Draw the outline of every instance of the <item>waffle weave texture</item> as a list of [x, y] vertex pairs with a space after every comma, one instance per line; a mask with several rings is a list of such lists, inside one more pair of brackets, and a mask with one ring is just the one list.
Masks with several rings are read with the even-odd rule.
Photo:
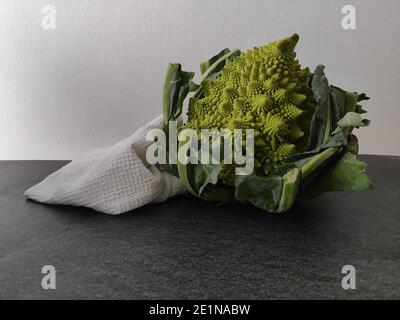
[[162, 116], [159, 116], [148, 124], [137, 131], [131, 136], [111, 146], [94, 150], [71, 162], [57, 171], [51, 174], [41, 182], [26, 191], [25, 196], [36, 201], [51, 204], [57, 204], [89, 207], [97, 211], [114, 215], [124, 213], [152, 202], [162, 202], [171, 197], [186, 191], [178, 179], [168, 173], [159, 171], [155, 166], [147, 164], [145, 156], [147, 148], [152, 142], [146, 141], [146, 133], [151, 129], [162, 127]]

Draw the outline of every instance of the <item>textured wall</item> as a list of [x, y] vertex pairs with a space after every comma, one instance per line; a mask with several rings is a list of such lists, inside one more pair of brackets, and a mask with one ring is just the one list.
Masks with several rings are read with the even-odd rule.
[[[389, 154], [400, 155], [400, 107], [398, 100], [400, 85], [400, 23], [398, 17], [400, 10], [400, 0], [373, 1], [369, 0], [338, 1], [304, 0], [124, 0], [75, 0], [0, 0], [0, 159], [71, 159], [89, 149], [114, 143], [128, 135], [160, 113], [161, 92], [166, 64], [171, 61], [180, 61], [186, 69], [198, 70], [198, 63], [225, 47], [245, 49], [296, 32], [302, 37], [297, 50], [301, 64], [313, 67], [318, 63], [325, 64], [330, 81], [344, 88], [368, 93], [373, 99], [365, 104], [373, 124], [359, 133], [362, 153]], [[341, 7], [349, 2], [357, 8], [357, 30], [346, 31], [341, 28]], [[43, 30], [41, 26], [42, 8], [46, 3], [56, 7], [56, 30]]]

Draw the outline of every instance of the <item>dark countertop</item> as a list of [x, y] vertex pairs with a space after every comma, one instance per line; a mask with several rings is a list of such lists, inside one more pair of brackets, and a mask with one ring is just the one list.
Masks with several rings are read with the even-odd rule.
[[[288, 214], [269, 214], [252, 207], [235, 204], [219, 207], [188, 196], [175, 197], [162, 204], [152, 204], [120, 216], [109, 216], [84, 208], [42, 205], [25, 199], [22, 192], [67, 162], [63, 161], [0, 161], [0, 298], [84, 298], [126, 298], [141, 299], [164, 298], [177, 299], [194, 298], [252, 299], [307, 298], [400, 298], [400, 157], [380, 156], [362, 156], [369, 164], [368, 172], [376, 184], [376, 190], [354, 193], [329, 193], [309, 202], [299, 202]], [[357, 289], [345, 291], [341, 286], [341, 268], [348, 263], [357, 269]], [[43, 290], [41, 268], [49, 264], [56, 268], [57, 290]]]

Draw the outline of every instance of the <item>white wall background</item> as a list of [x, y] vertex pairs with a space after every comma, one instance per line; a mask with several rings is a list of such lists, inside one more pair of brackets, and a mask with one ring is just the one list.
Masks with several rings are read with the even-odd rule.
[[[250, 0], [44, 0], [0, 0], [0, 159], [71, 159], [92, 148], [111, 144], [129, 135], [161, 112], [161, 93], [165, 69], [169, 61], [181, 62], [186, 69], [198, 71], [198, 64], [224, 47], [246, 49], [297, 32], [302, 37], [297, 50], [301, 63], [314, 68], [319, 62], [326, 65], [326, 71], [331, 82], [348, 90], [367, 92], [372, 98], [365, 106], [369, 112], [368, 116], [373, 122], [371, 127], [359, 131], [362, 153], [400, 155], [400, 0], [394, 0]], [[341, 26], [341, 7], [349, 3], [357, 8], [357, 31], [344, 31]], [[54, 5], [57, 11], [57, 28], [53, 32], [41, 28], [42, 6], [46, 4]]]

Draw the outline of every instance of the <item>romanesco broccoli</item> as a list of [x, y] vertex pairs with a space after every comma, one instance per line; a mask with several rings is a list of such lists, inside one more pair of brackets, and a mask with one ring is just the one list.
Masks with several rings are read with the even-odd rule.
[[[226, 130], [233, 134], [235, 142], [240, 141], [235, 129], [254, 129], [254, 150], [251, 139], [242, 139], [242, 150], [234, 148], [235, 155], [244, 150], [251, 160], [251, 174], [238, 173], [237, 167], [242, 166], [240, 158], [235, 158], [233, 164], [214, 156], [215, 163], [201, 162], [171, 162], [159, 168], [177, 176], [189, 192], [203, 199], [220, 203], [238, 201], [251, 204], [270, 212], [286, 212], [293, 206], [298, 195], [313, 197], [327, 191], [355, 191], [372, 188], [373, 184], [365, 173], [366, 164], [356, 159], [355, 154], [358, 150], [358, 141], [353, 133], [354, 129], [367, 126], [370, 121], [361, 117], [365, 111], [359, 103], [370, 98], [365, 94], [347, 91], [329, 84], [322, 65], [317, 65], [313, 73], [307, 68], [301, 69], [294, 51], [300, 36], [295, 35], [243, 53], [238, 49], [224, 49], [210, 59], [200, 64], [201, 82], [197, 84], [193, 82], [194, 72], [184, 71], [179, 63], [169, 63], [164, 84], [163, 99], [163, 129], [169, 141], [176, 142], [178, 146], [170, 145], [165, 149], [170, 156], [176, 150], [187, 152], [187, 140], [183, 141], [170, 132], [170, 123], [180, 122], [184, 102], [189, 93], [188, 120], [180, 129], [191, 128], [197, 133], [193, 150], [204, 140], [209, 141], [208, 133], [201, 134], [203, 129], [216, 129], [216, 141], [223, 138], [225, 148]], [[209, 148], [211, 153], [222, 151], [217, 146]], [[244, 149], [243, 142], [248, 142]]]
[[[282, 164], [289, 155], [305, 151], [311, 119], [315, 110], [312, 91], [308, 83], [310, 73], [308, 68], [301, 69], [294, 50], [299, 38], [297, 34], [258, 48], [250, 50], [235, 57], [232, 62], [228, 61], [218, 77], [205, 80], [203, 84], [205, 96], [200, 99], [191, 98], [188, 111], [188, 120], [184, 127], [198, 129], [254, 129], [255, 143], [255, 171], [257, 175], [266, 176]], [[234, 171], [235, 165], [223, 164], [220, 177], [225, 184], [233, 185], [235, 177]]]

